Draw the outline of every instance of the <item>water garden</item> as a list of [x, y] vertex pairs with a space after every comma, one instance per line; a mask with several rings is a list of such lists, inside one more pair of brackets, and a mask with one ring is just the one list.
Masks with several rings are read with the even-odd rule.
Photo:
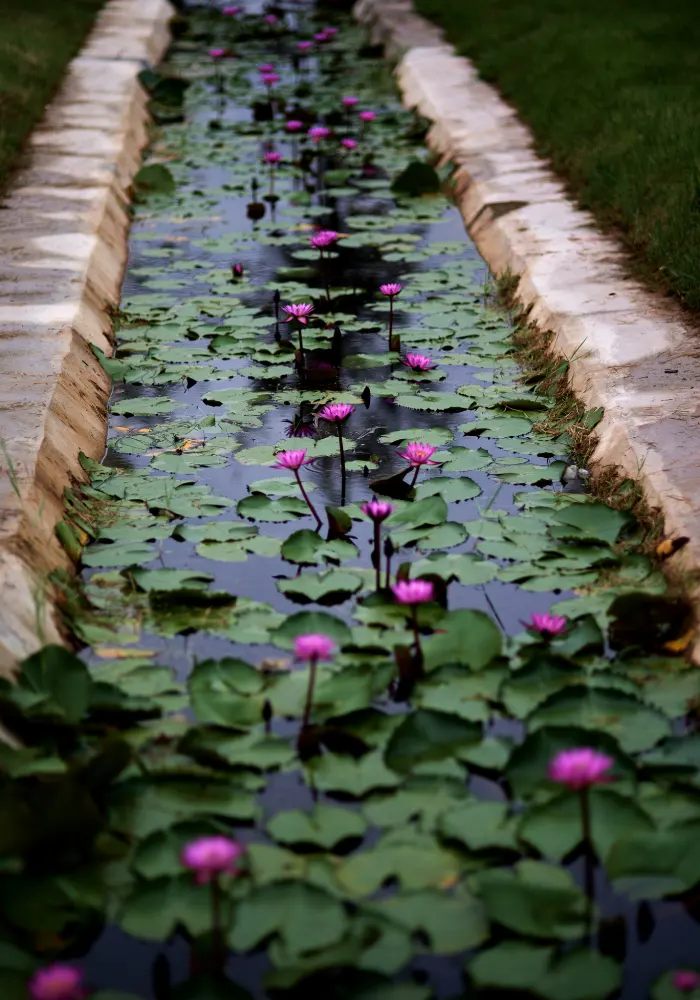
[[400, 106], [386, 63], [346, 12], [299, 2], [260, 9], [192, 4], [177, 20], [171, 56], [159, 72], [143, 71], [156, 123], [148, 161], [137, 177], [130, 261], [116, 326], [116, 356], [100, 358], [114, 382], [105, 462], [84, 461], [90, 484], [69, 490], [59, 536], [81, 572], [53, 574], [75, 651], [48, 645], [24, 663], [16, 683], [0, 685], [2, 776], [0, 982], [2, 1000], [229, 1000], [322, 995], [339, 1000], [423, 1000], [485, 996], [583, 1000], [699, 997], [700, 751], [697, 672], [687, 660], [689, 609], [660, 568], [653, 519], [642, 516], [634, 483], [617, 483], [605, 502], [576, 463], [602, 413], [582, 410], [559, 392], [567, 361], [549, 361], [513, 323], [450, 201], [453, 165], [432, 163], [424, 143], [428, 124]]

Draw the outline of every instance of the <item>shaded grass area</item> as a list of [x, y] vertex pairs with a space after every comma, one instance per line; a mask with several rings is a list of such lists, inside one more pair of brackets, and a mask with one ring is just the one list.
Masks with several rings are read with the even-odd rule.
[[17, 163], [18, 154], [29, 132], [41, 118], [45, 108], [60, 82], [66, 66], [81, 46], [104, 0], [21, 0], [0, 0], [0, 190], [6, 188], [10, 174]]
[[700, 32], [695, 4], [678, 0], [546, 0], [415, 0], [418, 11], [440, 23], [460, 52], [472, 59], [485, 79], [496, 84], [534, 131], [539, 153], [549, 157], [583, 207], [592, 209], [605, 227], [615, 227], [633, 251], [640, 271], [676, 292], [688, 306], [700, 310]]

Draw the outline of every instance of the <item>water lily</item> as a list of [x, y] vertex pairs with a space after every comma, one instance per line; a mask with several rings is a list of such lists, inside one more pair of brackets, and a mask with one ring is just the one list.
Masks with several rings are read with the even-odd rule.
[[285, 129], [289, 132], [296, 132], [300, 131], [303, 127], [303, 122], [298, 120], [292, 119], [287, 121], [285, 125]]
[[355, 149], [358, 145], [357, 141], [351, 138], [343, 138], [341, 141], [341, 145], [346, 149], [351, 151]]
[[272, 72], [261, 73], [261, 80], [266, 87], [270, 89], [279, 82], [280, 78], [279, 74]]
[[286, 314], [285, 322], [291, 322], [295, 319], [298, 323], [298, 330], [300, 359], [302, 367], [304, 363], [304, 351], [302, 331], [302, 327], [306, 325], [308, 318], [314, 310], [314, 305], [307, 303], [284, 305], [281, 310]]
[[674, 973], [672, 980], [673, 987], [681, 993], [692, 993], [700, 984], [700, 975], [696, 972], [692, 970], [679, 970]]
[[335, 644], [331, 638], [324, 634], [311, 633], [297, 636], [294, 641], [294, 649], [296, 658], [301, 661], [326, 660], [331, 658], [335, 648]]
[[359, 100], [357, 97], [348, 95], [342, 98], [342, 104], [347, 108], [351, 108], [357, 105]]
[[402, 364], [416, 372], [433, 370], [436, 366], [430, 357], [416, 353], [407, 353], [405, 359], [402, 359]]
[[28, 983], [28, 991], [33, 1000], [80, 1000], [87, 995], [83, 985], [83, 975], [80, 969], [72, 965], [60, 963], [54, 963], [38, 970], [31, 978]]
[[418, 620], [418, 605], [434, 600], [434, 587], [431, 581], [417, 580], [400, 580], [391, 587], [394, 598], [400, 604], [409, 606], [411, 610], [411, 618], [414, 636], [414, 643], [418, 666], [422, 669], [423, 656], [420, 638], [420, 630]]
[[272, 466], [273, 468], [290, 470], [297, 472], [304, 464], [310, 464], [315, 460], [311, 457], [307, 457], [306, 449], [285, 451], [278, 455]]
[[380, 523], [386, 519], [393, 512], [394, 508], [390, 502], [378, 501], [376, 498], [371, 501], [364, 503], [361, 508], [362, 512], [376, 524]]
[[244, 275], [244, 268], [242, 264], [236, 263], [231, 267], [232, 273], [232, 277], [237, 280], [241, 279]]
[[310, 238], [310, 244], [313, 248], [321, 250], [328, 247], [338, 241], [341, 235], [337, 232], [332, 230], [321, 230]]
[[394, 310], [394, 298], [399, 295], [403, 287], [400, 283], [386, 283], [379, 286], [379, 292], [389, 298], [389, 348], [391, 351], [393, 338]]
[[224, 874], [236, 875], [238, 871], [235, 862], [245, 850], [241, 844], [224, 836], [215, 836], [198, 838], [186, 845], [182, 852], [181, 859], [184, 866], [192, 870], [195, 875], [195, 881], [199, 884], [206, 884]]
[[554, 615], [547, 613], [533, 613], [529, 622], [525, 624], [529, 631], [539, 634], [543, 639], [551, 639], [564, 633], [567, 628], [568, 622], [566, 617]]
[[589, 747], [582, 747], [559, 752], [550, 762], [548, 774], [551, 780], [564, 785], [573, 790], [580, 790], [598, 784], [607, 783], [611, 780], [607, 772], [613, 767], [614, 762], [612, 758]]
[[282, 154], [276, 151], [270, 151], [265, 153], [263, 158], [265, 163], [275, 165], [280, 163], [282, 158]]
[[365, 111], [361, 111], [358, 116], [360, 120], [366, 123], [369, 123], [375, 120], [377, 116], [374, 111], [367, 110]]
[[237, 5], [232, 6], [226, 6], [222, 9], [222, 13], [226, 16], [230, 16], [235, 17], [244, 12], [244, 7]]
[[314, 40], [318, 43], [322, 44], [329, 40], [329, 37], [325, 31], [314, 33]]
[[345, 493], [346, 474], [345, 457], [342, 432], [342, 422], [348, 418], [355, 410], [354, 406], [350, 404], [337, 403], [324, 406], [318, 414], [319, 418], [336, 424], [337, 430], [341, 467], [341, 486], [343, 497]]
[[270, 63], [266, 63], [258, 66], [259, 73], [263, 74], [276, 73], [276, 66]]
[[381, 523], [393, 512], [394, 508], [391, 503], [383, 501], [378, 501], [375, 497], [374, 499], [362, 505], [361, 510], [373, 523], [374, 531], [374, 540], [372, 561], [376, 572], [376, 591], [381, 590]]
[[222, 875], [237, 875], [239, 870], [235, 863], [244, 851], [244, 846], [232, 839], [221, 835], [213, 835], [199, 838], [187, 844], [182, 851], [181, 858], [182, 864], [194, 872], [195, 880], [198, 884], [210, 884], [211, 895], [212, 955], [215, 967], [221, 968], [225, 961], [226, 950], [223, 935], [221, 915], [221, 886], [219, 880]]
[[306, 303], [292, 304], [283, 306], [283, 310], [287, 315], [285, 322], [290, 322], [296, 319], [301, 325], [306, 325], [308, 318], [314, 310], [314, 305]]
[[280, 469], [284, 469], [293, 472], [302, 495], [311, 513], [315, 519], [319, 528], [322, 523], [320, 518], [315, 508], [311, 502], [301, 480], [300, 473], [300, 469], [303, 465], [312, 463], [314, 459], [307, 456], [307, 450], [304, 449], [281, 452], [273, 464], [271, 468]]
[[345, 420], [355, 411], [355, 407], [350, 404], [336, 403], [325, 405], [319, 413], [319, 418], [331, 422], [339, 423]]
[[221, 48], [211, 48], [208, 53], [211, 58], [216, 61], [221, 59], [226, 56], [226, 50]]
[[332, 659], [335, 648], [335, 643], [328, 635], [317, 633], [310, 633], [297, 636], [294, 641], [294, 649], [297, 660], [309, 662], [309, 678], [301, 729], [305, 730], [309, 723], [312, 707], [318, 660]]
[[323, 139], [327, 138], [331, 135], [331, 131], [327, 126], [316, 125], [311, 127], [308, 131], [309, 136], [318, 144]]
[[579, 795], [582, 833], [582, 838], [586, 848], [585, 857], [585, 885], [588, 902], [587, 913], [587, 927], [591, 931], [593, 899], [595, 891], [594, 860], [591, 826], [589, 791], [591, 787], [608, 783], [613, 779], [609, 773], [615, 764], [613, 758], [590, 747], [578, 747], [558, 752], [551, 760], [548, 769], [548, 777], [552, 781], [565, 786]]
[[264, 17], [264, 20], [267, 24], [272, 26], [277, 24], [279, 19], [275, 14], [269, 14]]
[[392, 592], [397, 602], [402, 604], [413, 605], [432, 601], [434, 597], [434, 585], [429, 581], [421, 580], [417, 580], [399, 581], [392, 586]]
[[297, 43], [297, 47], [300, 52], [306, 53], [314, 47], [314, 42], [307, 40], [302, 40]]
[[403, 452], [397, 451], [398, 456], [405, 459], [415, 471], [410, 485], [412, 488], [415, 484], [421, 467], [426, 466], [436, 466], [441, 463], [432, 460], [432, 456], [437, 451], [437, 447], [421, 442], [411, 442], [406, 445]]

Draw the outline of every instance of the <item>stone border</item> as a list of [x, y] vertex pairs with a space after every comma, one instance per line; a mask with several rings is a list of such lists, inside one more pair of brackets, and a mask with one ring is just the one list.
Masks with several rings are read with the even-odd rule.
[[533, 150], [532, 135], [493, 87], [480, 80], [474, 66], [447, 44], [441, 31], [413, 12], [411, 0], [359, 0], [354, 9], [355, 18], [369, 26], [373, 43], [384, 45], [387, 56], [396, 62], [396, 75], [405, 106], [416, 109], [434, 123], [427, 137], [430, 147], [456, 163], [457, 201], [470, 234], [494, 274], [511, 273], [519, 278], [515, 295], [533, 323], [556, 334], [551, 349], [570, 360], [571, 386], [587, 407], [603, 407], [606, 415], [596, 429], [599, 441], [593, 461], [616, 466], [641, 483], [651, 504], [662, 509], [667, 535], [690, 537], [690, 542], [675, 558], [683, 570], [699, 570], [700, 560], [700, 336], [676, 302], [651, 292], [626, 274], [624, 253], [615, 241], [597, 231], [592, 215], [573, 206], [560, 182]]
[[90, 349], [91, 343], [111, 353], [110, 309], [117, 305], [127, 256], [129, 187], [147, 140], [147, 95], [136, 78], [144, 66], [158, 63], [169, 43], [169, 0], [108, 0], [80, 54], [70, 64], [59, 92], [30, 138], [27, 162], [15, 179], [0, 211], [0, 466], [0, 675], [10, 673], [15, 663], [45, 642], [61, 642], [61, 634], [46, 576], [50, 570], [71, 564], [53, 531], [63, 515], [64, 487], [86, 478], [77, 460], [80, 452], [99, 460], [104, 452], [107, 425], [106, 406], [111, 383]]

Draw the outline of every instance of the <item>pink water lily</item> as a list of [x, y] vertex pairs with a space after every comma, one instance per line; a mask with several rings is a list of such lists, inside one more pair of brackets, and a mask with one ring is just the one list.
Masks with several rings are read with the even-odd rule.
[[319, 418], [334, 423], [337, 430], [340, 457], [341, 471], [341, 487], [342, 493], [341, 502], [344, 502], [346, 483], [346, 467], [344, 446], [342, 428], [342, 422], [350, 416], [354, 411], [355, 407], [349, 404], [338, 403], [325, 405], [319, 413]]
[[314, 307], [312, 304], [304, 303], [294, 304], [286, 305], [282, 307], [283, 312], [287, 314], [286, 323], [296, 319], [301, 324], [305, 325], [309, 316], [313, 313]]
[[313, 633], [296, 636], [294, 643], [294, 649], [297, 660], [327, 659], [331, 658], [335, 649], [335, 644], [329, 636], [323, 634]]
[[261, 76], [261, 80], [266, 87], [270, 90], [280, 80], [280, 76], [276, 73], [262, 73]]
[[568, 622], [566, 617], [554, 615], [547, 613], [533, 613], [529, 622], [525, 624], [529, 630], [537, 633], [546, 638], [550, 638], [560, 635], [566, 631]]
[[300, 131], [303, 127], [303, 122], [296, 120], [292, 119], [287, 121], [285, 125], [285, 129], [290, 132], [296, 132]]
[[317, 633], [310, 633], [297, 636], [294, 641], [294, 647], [296, 659], [309, 662], [309, 677], [301, 729], [302, 734], [308, 726], [311, 714], [318, 661], [322, 659], [331, 659], [336, 645], [328, 635]]
[[272, 468], [281, 469], [285, 469], [294, 473], [298, 485], [303, 498], [316, 521], [319, 529], [322, 523], [320, 518], [315, 508], [310, 500], [302, 482], [299, 471], [301, 467], [314, 461], [313, 457], [307, 457], [307, 450], [304, 449], [281, 452], [273, 463]]
[[276, 25], [279, 19], [275, 14], [269, 14], [264, 17], [265, 22], [269, 25]]
[[232, 266], [232, 277], [236, 279], [242, 278], [244, 274], [244, 269], [243, 264], [237, 263]]
[[411, 442], [406, 445], [404, 452], [398, 451], [397, 453], [400, 457], [408, 461], [411, 467], [418, 468], [424, 465], [433, 466], [439, 465], [440, 463], [432, 460], [432, 455], [436, 453], [437, 447], [421, 442]]
[[324, 43], [328, 41], [328, 37], [327, 32], [323, 31], [314, 34], [314, 40], [318, 43]]
[[379, 286], [379, 291], [384, 295], [392, 298], [398, 295], [403, 290], [403, 285], [399, 283], [386, 283]]
[[324, 406], [318, 414], [319, 418], [331, 422], [339, 422], [344, 420], [348, 417], [356, 410], [352, 404], [336, 403]]
[[428, 602], [434, 600], [434, 587], [432, 582], [423, 580], [410, 580], [406, 581], [399, 581], [391, 587], [392, 592], [397, 602], [406, 605], [415, 605]]
[[682, 993], [692, 993], [700, 984], [700, 975], [696, 972], [692, 970], [679, 970], [674, 973], [672, 982], [675, 989]]
[[226, 55], [226, 50], [221, 48], [210, 48], [209, 51], [209, 57], [216, 61], [222, 58]]
[[243, 12], [244, 8], [241, 6], [226, 6], [222, 9], [222, 13], [227, 16], [232, 16], [234, 17]]
[[356, 96], [344, 96], [342, 99], [342, 104], [346, 107], [350, 108], [356, 106], [359, 100]]
[[269, 151], [264, 154], [264, 161], [269, 164], [273, 165], [281, 163], [282, 158], [282, 154], [278, 152], [274, 151]]
[[310, 238], [310, 244], [313, 248], [321, 250], [329, 246], [338, 241], [341, 235], [337, 232], [332, 230], [320, 230]]
[[437, 367], [433, 363], [431, 358], [422, 354], [412, 353], [407, 353], [405, 359], [402, 359], [402, 364], [416, 372], [421, 371], [429, 371]]
[[60, 963], [54, 963], [36, 971], [27, 984], [29, 993], [33, 1000], [80, 1000], [87, 995], [83, 987], [83, 975], [80, 969], [71, 965]]
[[276, 461], [273, 463], [272, 468], [283, 469], [294, 471], [299, 470], [303, 465], [312, 463], [315, 460], [311, 457], [307, 457], [307, 449], [285, 451], [276, 456]]
[[368, 123], [374, 121], [377, 117], [374, 111], [367, 110], [365, 111], [361, 111], [358, 116], [363, 122]]
[[339, 29], [335, 27], [326, 27], [324, 30], [325, 34], [330, 38], [331, 38], [337, 35], [339, 31]]
[[374, 500], [367, 502], [361, 506], [361, 511], [368, 517], [375, 522], [381, 522], [387, 518], [393, 512], [394, 508], [392, 504], [388, 502]]
[[276, 67], [274, 64], [266, 63], [258, 66], [258, 70], [260, 74], [276, 73]]
[[300, 52], [307, 52], [314, 47], [314, 42], [307, 40], [302, 40], [297, 43], [297, 47]]
[[224, 836], [215, 835], [200, 838], [187, 844], [182, 852], [181, 859], [184, 866], [191, 869], [195, 874], [195, 879], [198, 884], [206, 884], [224, 874], [236, 875], [239, 870], [234, 863], [244, 851], [244, 847], [239, 843]]
[[358, 145], [357, 141], [351, 138], [343, 138], [341, 141], [341, 145], [345, 148], [349, 150], [354, 150]]
[[[381, 590], [381, 523], [395, 510], [391, 503], [374, 499], [362, 505], [361, 510], [373, 523], [373, 544], [372, 561], [375, 571], [377, 593]], [[390, 568], [388, 555], [387, 560], [387, 580], [386, 585], [388, 588], [390, 578], [389, 574]]]
[[564, 785], [573, 790], [581, 790], [591, 786], [610, 782], [611, 778], [608, 773], [614, 765], [614, 759], [590, 747], [581, 747], [561, 751], [554, 756], [549, 765], [548, 774], [550, 780]]
[[330, 129], [324, 126], [317, 125], [311, 127], [308, 131], [309, 136], [317, 143], [321, 140], [329, 137], [331, 133]]

